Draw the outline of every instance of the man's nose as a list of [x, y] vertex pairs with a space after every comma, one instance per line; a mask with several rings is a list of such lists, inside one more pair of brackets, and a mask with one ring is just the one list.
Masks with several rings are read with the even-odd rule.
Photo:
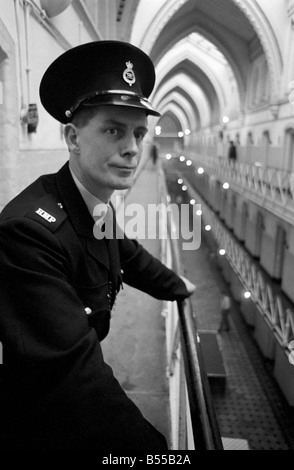
[[139, 153], [139, 149], [138, 145], [137, 140], [134, 135], [128, 135], [123, 141], [121, 147], [121, 155], [125, 157], [134, 157]]

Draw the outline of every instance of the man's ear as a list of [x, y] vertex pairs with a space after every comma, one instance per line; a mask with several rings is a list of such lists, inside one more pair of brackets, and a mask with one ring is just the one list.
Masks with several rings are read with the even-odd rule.
[[79, 130], [74, 124], [70, 123], [69, 123], [65, 125], [64, 130], [64, 134], [67, 145], [70, 153], [79, 154], [80, 150], [79, 145]]

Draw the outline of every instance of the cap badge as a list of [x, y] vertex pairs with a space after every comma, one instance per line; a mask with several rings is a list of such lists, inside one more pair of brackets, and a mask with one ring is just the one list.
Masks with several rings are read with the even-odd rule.
[[135, 74], [133, 70], [133, 65], [130, 61], [126, 63], [127, 68], [124, 72], [123, 75], [123, 79], [124, 79], [126, 83], [128, 83], [130, 87], [134, 84], [136, 83], [136, 78]]

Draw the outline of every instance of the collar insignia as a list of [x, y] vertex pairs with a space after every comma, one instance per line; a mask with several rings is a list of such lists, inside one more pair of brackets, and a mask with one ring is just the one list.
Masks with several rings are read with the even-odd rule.
[[40, 208], [36, 211], [36, 215], [37, 214], [50, 223], [54, 223], [56, 222], [56, 218], [51, 215], [42, 209]]

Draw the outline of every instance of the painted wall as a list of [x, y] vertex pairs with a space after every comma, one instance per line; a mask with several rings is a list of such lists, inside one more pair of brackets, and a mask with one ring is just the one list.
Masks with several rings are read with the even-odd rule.
[[[63, 126], [51, 117], [41, 105], [39, 97], [39, 85], [43, 74], [52, 61], [70, 47], [81, 43], [99, 39], [99, 35], [83, 10], [75, 8], [72, 4], [60, 15], [45, 21], [46, 25], [31, 12], [26, 19], [23, 1], [1, 0], [0, 21], [0, 77], [3, 87], [3, 103], [0, 107], [0, 120], [1, 124], [0, 139], [0, 168], [1, 172], [0, 209], [22, 189], [43, 173], [55, 172], [67, 161], [68, 154], [63, 136]], [[39, 121], [36, 132], [28, 133], [27, 124], [20, 121], [21, 114], [26, 111], [29, 104], [37, 104]]]

